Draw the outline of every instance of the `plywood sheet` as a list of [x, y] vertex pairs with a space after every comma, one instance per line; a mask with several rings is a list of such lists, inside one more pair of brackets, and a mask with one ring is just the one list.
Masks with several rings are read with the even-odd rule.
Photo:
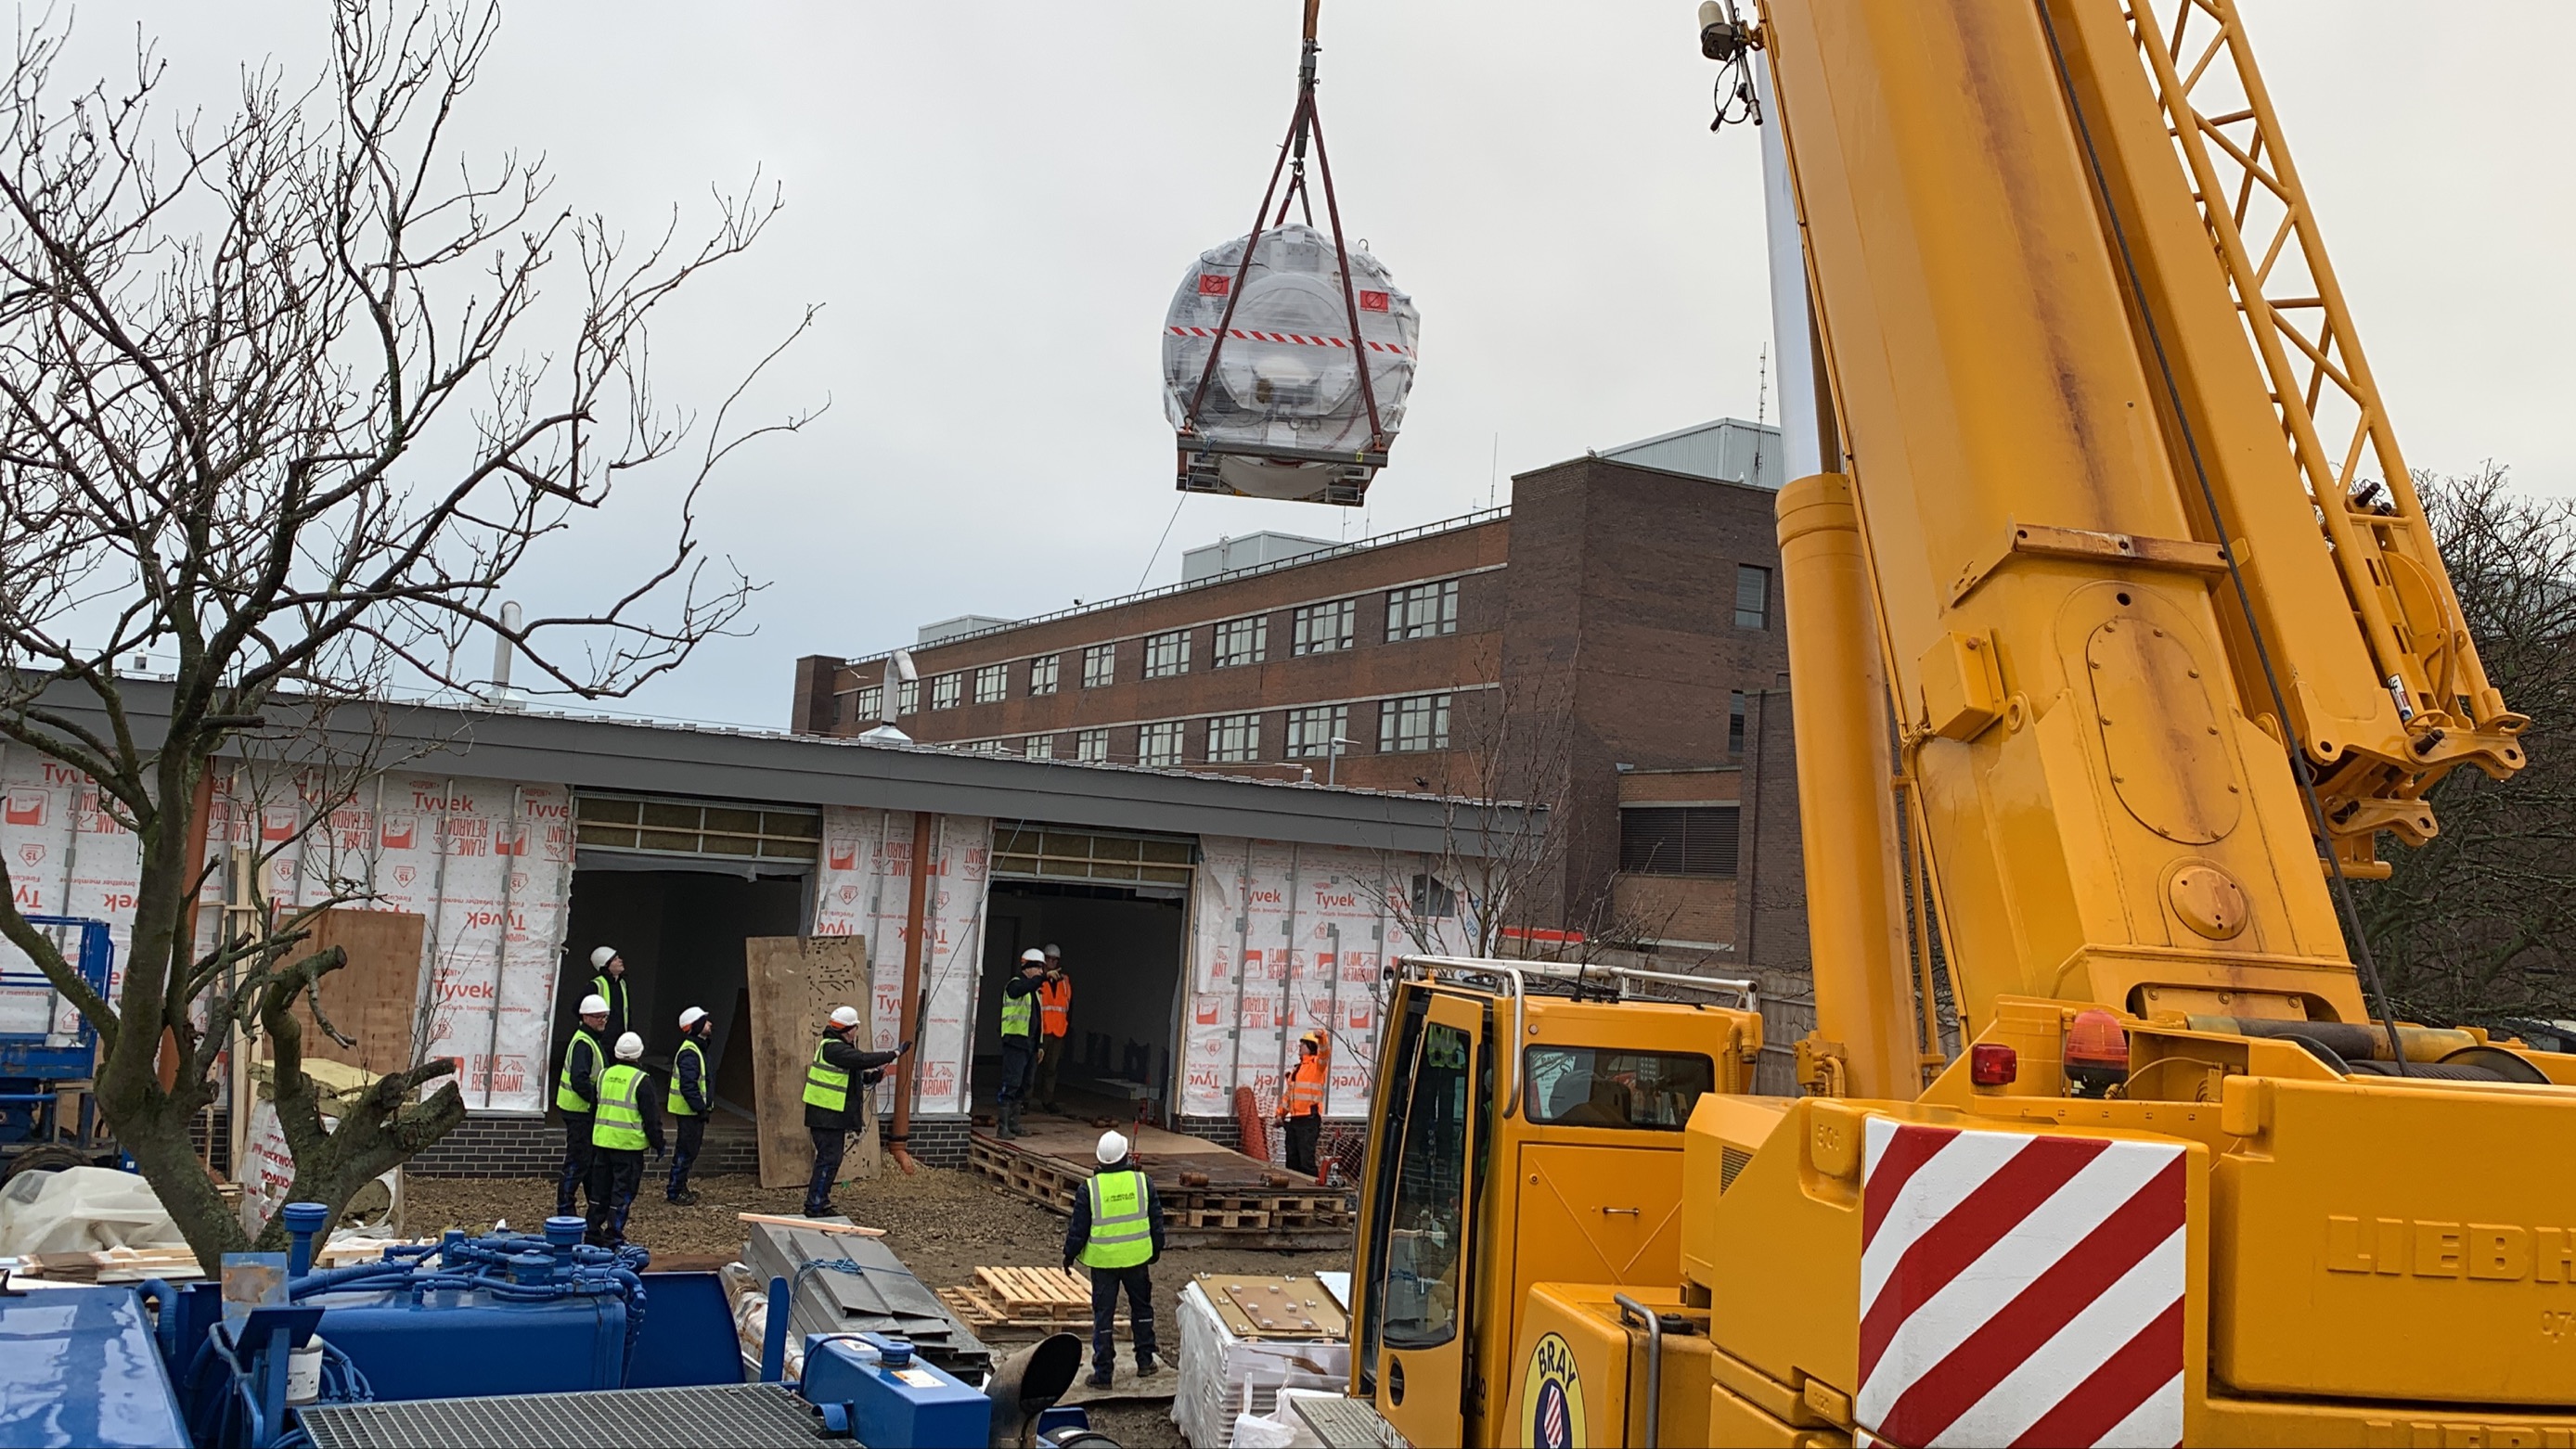
[[[811, 1140], [804, 1125], [802, 1095], [807, 1066], [831, 1010], [848, 1005], [861, 1013], [860, 1042], [872, 1040], [870, 975], [865, 939], [853, 936], [805, 938], [750, 938], [745, 943], [759, 1137], [760, 1178], [764, 1188], [800, 1187], [809, 1182], [814, 1162]], [[880, 1144], [871, 1097], [860, 1141], [851, 1149], [843, 1170], [853, 1177], [874, 1177], [879, 1167]]]
[[[344, 1048], [312, 1024], [310, 1002], [299, 1003], [298, 1012], [307, 1025], [302, 1046], [307, 1057], [344, 1063], [378, 1076], [404, 1070], [413, 1064], [418, 988], [424, 933], [424, 918], [412, 913], [334, 908], [320, 913], [305, 954], [337, 946], [347, 951], [347, 966], [324, 977], [319, 986], [324, 1011], [339, 1031], [355, 1040]], [[482, 1051], [484, 1043], [478, 1035], [469, 1048]]]

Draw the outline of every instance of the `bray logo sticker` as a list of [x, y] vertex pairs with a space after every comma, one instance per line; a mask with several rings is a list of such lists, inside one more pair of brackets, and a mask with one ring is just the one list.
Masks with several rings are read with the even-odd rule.
[[1521, 1416], [1521, 1443], [1537, 1449], [1575, 1449], [1583, 1444], [1585, 1414], [1579, 1375], [1571, 1345], [1560, 1334], [1548, 1333], [1534, 1347], [1526, 1373]]

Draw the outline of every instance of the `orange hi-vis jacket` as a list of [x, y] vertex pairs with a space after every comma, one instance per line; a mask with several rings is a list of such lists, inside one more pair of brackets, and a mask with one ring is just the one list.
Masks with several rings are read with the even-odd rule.
[[1283, 1116], [1321, 1115], [1324, 1109], [1326, 1078], [1326, 1065], [1321, 1054], [1304, 1055], [1293, 1070], [1282, 1097]]
[[1038, 990], [1042, 1014], [1041, 1032], [1044, 1037], [1063, 1037], [1068, 1034], [1071, 985], [1070, 978], [1063, 978], [1050, 982], [1041, 980]]

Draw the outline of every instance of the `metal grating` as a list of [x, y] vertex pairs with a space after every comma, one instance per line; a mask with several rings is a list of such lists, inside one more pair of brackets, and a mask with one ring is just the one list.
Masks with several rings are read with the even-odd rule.
[[1372, 1402], [1346, 1397], [1309, 1397], [1301, 1395], [1289, 1401], [1308, 1429], [1330, 1449], [1410, 1449], [1407, 1439], [1377, 1412]]
[[740, 1449], [804, 1449], [825, 1440], [820, 1421], [813, 1409], [782, 1384], [727, 1385], [309, 1406], [298, 1411], [301, 1425], [317, 1449], [629, 1449], [638, 1445], [679, 1442], [679, 1425], [691, 1445], [736, 1446]]

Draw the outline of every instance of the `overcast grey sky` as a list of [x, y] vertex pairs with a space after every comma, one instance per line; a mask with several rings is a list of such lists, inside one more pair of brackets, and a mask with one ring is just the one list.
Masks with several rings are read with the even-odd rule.
[[[754, 637], [719, 641], [635, 706], [672, 716], [780, 726], [795, 657], [908, 644], [917, 624], [969, 611], [1018, 617], [1176, 579], [1181, 548], [1266, 527], [1336, 538], [1402, 528], [1478, 508], [1513, 472], [1757, 405], [1757, 360], [1768, 339], [1755, 141], [1706, 131], [1712, 68], [1696, 54], [1692, 0], [1325, 0], [1322, 104], [1348, 231], [1366, 239], [1420, 306], [1423, 359], [1404, 434], [1365, 511], [1193, 496], [1150, 572], [1146, 563], [1175, 508], [1171, 441], [1158, 398], [1158, 327], [1173, 286], [1198, 253], [1244, 231], [1293, 100], [1298, 0], [1095, 0], [1094, 4], [686, 3], [658, 0], [515, 0], [468, 124], [469, 145], [547, 151], [569, 202], [652, 230], [674, 201], [705, 215], [707, 190], [763, 171], [784, 185], [789, 209], [755, 257], [710, 280], [654, 339], [662, 392], [708, 402], [811, 301], [823, 320], [759, 398], [772, 412], [829, 398], [830, 413], [800, 437], [761, 446], [733, 468], [708, 525], [711, 543], [772, 584], [753, 609]], [[2565, 228], [2576, 213], [2576, 97], [2563, 68], [2576, 43], [2576, 4], [2454, 2], [2438, 10], [2395, 0], [2242, 0], [2253, 38], [2412, 463], [2453, 472], [2494, 457], [2534, 490], [2576, 493], [2576, 440], [2567, 424], [2576, 311]], [[308, 74], [327, 13], [318, 0], [81, 5], [84, 54], [143, 25], [175, 64], [174, 91], [220, 103], [240, 64], [274, 55], [290, 74]], [[657, 531], [612, 519], [521, 591], [532, 601], [574, 602], [592, 573]]]

